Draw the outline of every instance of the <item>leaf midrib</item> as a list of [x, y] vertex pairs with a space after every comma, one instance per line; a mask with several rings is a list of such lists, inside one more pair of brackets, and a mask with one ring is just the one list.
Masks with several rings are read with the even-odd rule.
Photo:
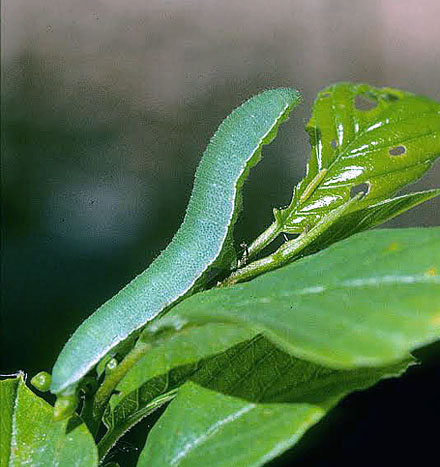
[[[368, 127], [357, 133], [351, 142], [340, 152], [339, 151], [334, 160], [328, 165], [327, 169], [327, 173], [317, 188], [317, 189], [321, 187], [322, 183], [327, 179], [328, 175], [331, 171], [332, 166], [341, 159], [347, 158], [347, 154], [352, 148], [354, 146], [358, 139], [365, 135], [368, 131], [370, 127]], [[431, 111], [418, 114], [412, 114], [411, 116], [397, 120], [392, 122], [394, 124], [402, 123], [410, 120], [426, 116], [435, 115], [440, 116], [440, 112]], [[332, 118], [334, 126], [335, 133], [338, 134], [337, 125], [335, 117], [334, 93], [333, 92], [331, 98], [332, 100]], [[377, 119], [385, 117], [389, 108], [387, 108], [377, 116]], [[373, 135], [375, 130], [385, 127], [391, 123], [388, 123], [380, 127], [373, 129]], [[324, 169], [317, 164], [318, 170]], [[317, 145], [316, 143], [312, 147], [316, 149]], [[314, 156], [318, 161], [318, 159], [315, 153]], [[352, 95], [353, 98], [353, 92]]]
[[183, 457], [213, 436], [215, 434], [227, 424], [234, 422], [249, 412], [257, 407], [257, 405], [253, 403], [248, 403], [238, 410], [236, 410], [232, 413], [224, 418], [219, 420], [214, 424], [202, 435], [196, 438], [189, 443], [188, 443], [178, 452], [176, 456], [171, 459], [169, 464], [174, 465]]
[[425, 274], [418, 274], [416, 275], [389, 275], [365, 277], [361, 277], [354, 279], [345, 280], [339, 283], [335, 283], [324, 286], [312, 286], [290, 292], [286, 290], [286, 293], [280, 293], [279, 296], [293, 296], [310, 295], [324, 293], [330, 291], [348, 288], [351, 289], [361, 287], [375, 287], [377, 286], [382, 287], [392, 285], [422, 284], [424, 283], [429, 284], [440, 285], [440, 276], [432, 276]]

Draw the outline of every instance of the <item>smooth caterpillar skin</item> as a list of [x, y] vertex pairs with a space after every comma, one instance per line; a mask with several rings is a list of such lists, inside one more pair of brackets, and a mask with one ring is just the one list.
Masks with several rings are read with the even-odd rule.
[[277, 129], [301, 98], [295, 89], [281, 88], [264, 92], [250, 99], [232, 112], [223, 122], [209, 143], [197, 169], [193, 189], [183, 223], [166, 249], [153, 261], [151, 265], [83, 322], [66, 344], [53, 367], [51, 390], [54, 394], [67, 393], [113, 348], [177, 301], [197, 289], [214, 272], [231, 265], [232, 231], [241, 206], [241, 188], [250, 168], [259, 161], [262, 146], [269, 143], [275, 137]]

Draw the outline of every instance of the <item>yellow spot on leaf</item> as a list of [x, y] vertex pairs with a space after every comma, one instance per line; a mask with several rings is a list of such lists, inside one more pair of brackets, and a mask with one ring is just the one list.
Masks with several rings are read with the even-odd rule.
[[432, 277], [437, 275], [437, 269], [435, 267], [431, 267], [433, 268], [428, 269], [425, 274]]
[[440, 315], [438, 316], [434, 316], [432, 320], [432, 322], [434, 325], [435, 326], [439, 326], [440, 328]]
[[388, 247], [387, 251], [391, 252], [396, 251], [399, 249], [400, 245], [396, 242], [392, 242]]

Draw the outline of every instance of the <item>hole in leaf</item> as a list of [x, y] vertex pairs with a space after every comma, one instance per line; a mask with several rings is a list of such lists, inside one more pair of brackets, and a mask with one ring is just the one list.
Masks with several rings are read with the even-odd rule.
[[325, 92], [321, 94], [321, 97], [326, 98], [330, 97], [330, 93], [329, 92]]
[[334, 149], [335, 149], [339, 146], [338, 145], [335, 139], [333, 139], [330, 144], [332, 145], [330, 146]]
[[283, 232], [284, 241], [288, 241], [298, 237], [298, 234], [291, 233], [287, 233]]
[[351, 200], [353, 198], [360, 193], [363, 195], [359, 198], [362, 199], [368, 194], [370, 187], [369, 183], [365, 182], [359, 184], [352, 187], [350, 191], [350, 196]]
[[373, 109], [377, 107], [378, 104], [377, 99], [373, 94], [369, 93], [361, 93], [363, 94], [356, 95], [354, 101], [354, 105], [356, 109], [357, 110], [364, 111], [368, 111]]
[[382, 96], [382, 98], [385, 100], [390, 102], [394, 102], [398, 100], [399, 100], [399, 96], [396, 95], [391, 93], [387, 93]]
[[402, 155], [406, 153], [406, 149], [404, 146], [400, 145], [395, 147], [394, 147], [389, 150], [389, 154], [392, 156], [398, 156]]
[[305, 128], [309, 136], [309, 141], [312, 146], [313, 146], [317, 145], [322, 138], [322, 134], [321, 130], [317, 127], [309, 127], [311, 126]]

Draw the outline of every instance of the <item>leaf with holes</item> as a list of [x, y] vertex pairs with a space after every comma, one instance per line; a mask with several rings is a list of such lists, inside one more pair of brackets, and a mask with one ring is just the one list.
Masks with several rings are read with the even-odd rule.
[[312, 150], [305, 177], [295, 188], [292, 202], [287, 208], [274, 211], [279, 230], [288, 233], [299, 233], [312, 227], [329, 212], [347, 202], [352, 196], [360, 191], [366, 195], [351, 209], [360, 210], [385, 200], [407, 185], [420, 178], [440, 155], [440, 103], [408, 92], [390, 88], [376, 88], [366, 84], [339, 83], [325, 89], [319, 93], [314, 105], [312, 116], [306, 128], [310, 138]]
[[151, 325], [149, 329], [174, 326], [179, 327], [196, 323], [211, 322], [235, 323], [261, 333], [291, 354], [329, 367], [342, 368], [385, 365], [403, 358], [413, 349], [440, 339], [440, 228], [380, 230], [361, 233], [331, 246], [327, 249], [246, 283], [225, 288], [219, 288], [200, 293], [178, 304], [172, 313]]
[[138, 465], [261, 465], [295, 444], [307, 429], [313, 425], [346, 394], [370, 386], [383, 378], [400, 375], [411, 363], [410, 359], [388, 367], [351, 370], [332, 370], [297, 359], [279, 349], [260, 335], [201, 363], [198, 371], [190, 378], [192, 382], [185, 384], [150, 434]]
[[52, 407], [26, 387], [22, 373], [17, 376], [0, 381], [1, 423], [0, 458], [0, 465], [14, 467], [29, 465], [30, 466], [93, 466], [98, 465], [98, 456], [96, 447], [92, 436], [83, 422], [76, 416], [64, 421], [55, 421]]

